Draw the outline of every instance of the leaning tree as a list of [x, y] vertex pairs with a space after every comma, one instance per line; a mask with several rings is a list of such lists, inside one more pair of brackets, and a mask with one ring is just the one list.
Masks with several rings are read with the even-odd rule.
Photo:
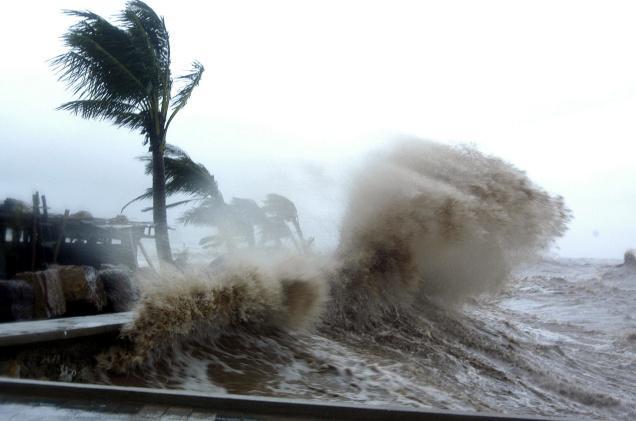
[[115, 25], [98, 15], [88, 11], [68, 11], [64, 13], [81, 19], [62, 36], [67, 51], [52, 60], [52, 64], [77, 99], [63, 104], [59, 108], [89, 119], [109, 120], [117, 126], [140, 131], [152, 157], [152, 184], [153, 214], [157, 251], [161, 261], [172, 262], [168, 232], [166, 206], [166, 183], [164, 161], [167, 131], [176, 114], [185, 106], [195, 88], [200, 82], [204, 68], [198, 61], [193, 62], [191, 72], [176, 79], [181, 87], [173, 93], [173, 80], [170, 69], [170, 50], [169, 35], [164, 22], [145, 2], [135, 0], [127, 3], [125, 8], [119, 15]]
[[[282, 240], [290, 240], [301, 253], [309, 253], [313, 239], [306, 240], [303, 236], [296, 207], [290, 199], [277, 194], [268, 194], [262, 206], [252, 199], [234, 197], [229, 203], [225, 202], [215, 178], [203, 164], [195, 162], [185, 151], [171, 144], [166, 144], [164, 158], [167, 196], [180, 195], [182, 199], [165, 206], [169, 208], [189, 204], [194, 206], [184, 212], [179, 221], [187, 225], [210, 226], [217, 228], [217, 234], [203, 237], [199, 243], [205, 248], [224, 246], [231, 252], [240, 244], [245, 244], [249, 247], [265, 247], [273, 242], [275, 246], [282, 247]], [[151, 186], [145, 192], [126, 203], [122, 209], [137, 201], [149, 199], [153, 196], [153, 190]], [[146, 173], [152, 173], [152, 155], [145, 155], [138, 158], [145, 163]], [[297, 239], [289, 228], [288, 223], [293, 225]], [[147, 207], [142, 211], [150, 211], [153, 207]]]

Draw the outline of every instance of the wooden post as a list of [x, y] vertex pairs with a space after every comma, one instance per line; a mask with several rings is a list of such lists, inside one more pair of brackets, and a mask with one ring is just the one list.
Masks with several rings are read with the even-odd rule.
[[47, 207], [46, 196], [44, 195], [41, 196], [42, 204], [42, 210], [43, 220], [44, 222], [48, 222], [48, 212]]
[[154, 266], [145, 249], [141, 241], [138, 241], [137, 244], [142, 253], [150, 268], [156, 273], [158, 273]]
[[57, 264], [57, 260], [59, 253], [60, 247], [63, 240], [64, 242], [65, 236], [65, 228], [70, 212], [68, 209], [66, 209], [63, 218], [57, 243], [56, 244], [53, 257], [53, 264]]
[[46, 199], [46, 195], [41, 195], [42, 211], [42, 217], [39, 223], [39, 233], [41, 248], [41, 259], [45, 267], [48, 266], [47, 261], [47, 249], [45, 244], [48, 242], [51, 236], [50, 231], [50, 227], [48, 223], [48, 212]]
[[31, 239], [32, 256], [31, 265], [31, 270], [34, 271], [36, 266], [37, 260], [38, 231], [39, 204], [39, 194], [37, 191], [33, 196], [33, 209], [32, 213], [33, 217], [33, 223]]

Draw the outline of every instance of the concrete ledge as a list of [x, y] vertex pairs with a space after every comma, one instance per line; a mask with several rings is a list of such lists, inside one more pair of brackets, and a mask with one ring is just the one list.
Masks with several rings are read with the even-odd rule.
[[143, 388], [109, 386], [0, 378], [0, 402], [6, 402], [11, 396], [32, 399], [34, 403], [39, 399], [58, 400], [62, 403], [71, 400], [103, 403], [115, 406], [122, 403], [153, 405], [157, 404], [211, 411], [224, 411], [251, 416], [276, 416], [293, 417], [299, 419], [381, 420], [397, 420], [401, 421], [418, 420], [455, 420], [459, 421], [476, 420], [548, 420], [553, 418], [522, 416], [507, 416], [491, 414], [442, 411], [431, 411], [414, 408], [391, 406], [376, 406], [329, 402], [248, 396], [225, 394], [206, 394], [194, 392]]
[[4, 347], [75, 338], [119, 331], [124, 325], [133, 319], [133, 312], [116, 313], [87, 316], [22, 322], [0, 323], [0, 347]]

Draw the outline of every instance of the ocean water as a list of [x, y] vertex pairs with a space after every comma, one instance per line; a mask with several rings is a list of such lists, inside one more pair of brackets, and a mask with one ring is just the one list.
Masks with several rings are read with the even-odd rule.
[[[505, 290], [488, 297], [475, 298], [457, 308], [447, 309], [430, 303], [416, 308], [411, 316], [385, 320], [374, 329], [357, 332], [324, 324], [297, 331], [227, 329], [218, 335], [192, 334], [163, 353], [159, 361], [134, 371], [137, 384], [167, 388], [378, 404], [399, 404], [427, 408], [485, 411], [509, 414], [526, 414], [614, 419], [635, 419], [636, 408], [636, 269], [620, 265], [620, 261], [602, 261], [590, 259], [554, 259], [534, 263], [517, 270]], [[131, 377], [110, 374], [103, 379], [108, 383], [129, 382]]]
[[101, 382], [206, 391], [357, 402], [371, 405], [388, 403], [433, 408], [612, 419], [634, 419], [636, 410], [636, 269], [615, 261], [538, 259], [566, 229], [571, 216], [562, 198], [546, 193], [510, 164], [472, 150], [412, 140], [398, 143], [390, 150], [373, 158], [353, 177], [337, 248], [321, 256], [294, 256], [287, 253], [250, 250], [224, 256], [213, 265], [194, 266], [145, 281], [134, 321], [125, 329], [123, 342], [99, 355], [98, 377]]

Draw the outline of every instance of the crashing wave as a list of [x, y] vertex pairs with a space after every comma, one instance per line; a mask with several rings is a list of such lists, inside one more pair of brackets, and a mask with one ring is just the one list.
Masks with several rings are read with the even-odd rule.
[[524, 173], [499, 159], [485, 155], [470, 147], [454, 147], [428, 142], [411, 140], [398, 143], [389, 151], [370, 160], [354, 178], [341, 231], [339, 247], [330, 258], [241, 255], [228, 256], [220, 270], [192, 270], [186, 274], [175, 274], [147, 283], [135, 320], [123, 333], [128, 345], [112, 350], [101, 358], [101, 367], [117, 371], [153, 364], [177, 345], [191, 339], [214, 341], [219, 335], [229, 332], [245, 332], [261, 336], [315, 324], [319, 319], [327, 326], [349, 329], [364, 329], [387, 317], [407, 318], [417, 305], [430, 301], [454, 304], [474, 295], [497, 290], [509, 276], [514, 267], [548, 246], [554, 238], [564, 234], [569, 214], [560, 197], [553, 197], [533, 184]]

